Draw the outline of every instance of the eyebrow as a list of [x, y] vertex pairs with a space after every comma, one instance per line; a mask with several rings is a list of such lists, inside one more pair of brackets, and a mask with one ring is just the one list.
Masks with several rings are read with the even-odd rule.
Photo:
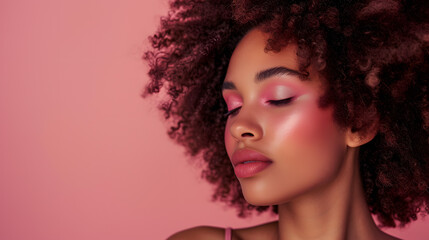
[[279, 66], [281, 67], [275, 67], [264, 70], [261, 71], [257, 73], [255, 79], [257, 80], [255, 81], [260, 81], [264, 80], [273, 76], [284, 75], [291, 75], [295, 76], [306, 77], [306, 74], [301, 73], [295, 70], [290, 69], [285, 67]]
[[[307, 79], [308, 77], [308, 73], [301, 73], [295, 70], [290, 69], [285, 67], [279, 66], [280, 67], [275, 67], [263, 70], [259, 72], [255, 75], [255, 81], [257, 82], [262, 81], [269, 78], [273, 76], [286, 75], [299, 76], [300, 78]], [[231, 89], [236, 89], [235, 85], [232, 82], [225, 80], [222, 86], [222, 90]]]

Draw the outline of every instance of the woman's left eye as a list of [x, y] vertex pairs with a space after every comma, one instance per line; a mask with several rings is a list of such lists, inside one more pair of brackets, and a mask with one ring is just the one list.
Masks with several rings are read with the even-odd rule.
[[267, 103], [271, 104], [269, 105], [279, 106], [286, 105], [290, 103], [294, 98], [295, 97], [289, 97], [291, 98], [287, 98], [279, 100], [268, 100]]

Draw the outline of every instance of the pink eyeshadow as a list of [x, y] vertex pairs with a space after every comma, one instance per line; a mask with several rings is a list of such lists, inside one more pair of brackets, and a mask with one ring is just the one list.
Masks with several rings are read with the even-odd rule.
[[270, 83], [264, 89], [261, 95], [261, 98], [264, 102], [268, 100], [279, 100], [292, 97], [295, 97], [301, 94], [303, 91], [302, 87], [301, 87], [297, 84], [290, 81], [280, 80], [278, 81], [274, 81]]
[[241, 106], [242, 104], [242, 99], [239, 95], [234, 93], [229, 93], [231, 94], [224, 94], [224, 99], [227, 105], [229, 111], [236, 108]]

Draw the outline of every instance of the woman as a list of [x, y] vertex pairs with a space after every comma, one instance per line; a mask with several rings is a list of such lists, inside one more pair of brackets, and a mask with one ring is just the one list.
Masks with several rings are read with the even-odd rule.
[[378, 229], [370, 216], [372, 212], [383, 226], [400, 226], [416, 219], [419, 212], [429, 212], [429, 99], [428, 95], [429, 9], [427, 3], [416, 1], [191, 1], [172, 1], [169, 16], [162, 19], [159, 31], [151, 38], [153, 50], [146, 53], [144, 58], [149, 61], [151, 81], [147, 87], [145, 95], [166, 89], [168, 98], [161, 106], [166, 118], [172, 120], [169, 136], [185, 146], [191, 155], [200, 156], [207, 164], [201, 175], [217, 187], [213, 197], [238, 208], [239, 216], [244, 217], [252, 211], [262, 212], [270, 209], [279, 215], [278, 221], [243, 229], [227, 229], [211, 227], [196, 227], [174, 234], [170, 239], [319, 239], [397, 239]]

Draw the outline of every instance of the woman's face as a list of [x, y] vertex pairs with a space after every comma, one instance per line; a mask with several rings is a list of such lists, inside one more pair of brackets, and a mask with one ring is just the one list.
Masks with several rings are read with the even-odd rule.
[[333, 120], [332, 107], [322, 108], [318, 106], [319, 99], [324, 93], [324, 83], [317, 73], [310, 68], [308, 78], [304, 79], [300, 78], [296, 53], [296, 45], [290, 44], [277, 53], [264, 51], [268, 35], [254, 28], [238, 44], [231, 58], [223, 88], [223, 96], [227, 104], [229, 113], [225, 131], [225, 143], [227, 152], [234, 166], [235, 172], [241, 184], [244, 196], [249, 203], [256, 205], [268, 205], [285, 203], [295, 198], [318, 190], [332, 182], [339, 171], [346, 149], [345, 134]]

